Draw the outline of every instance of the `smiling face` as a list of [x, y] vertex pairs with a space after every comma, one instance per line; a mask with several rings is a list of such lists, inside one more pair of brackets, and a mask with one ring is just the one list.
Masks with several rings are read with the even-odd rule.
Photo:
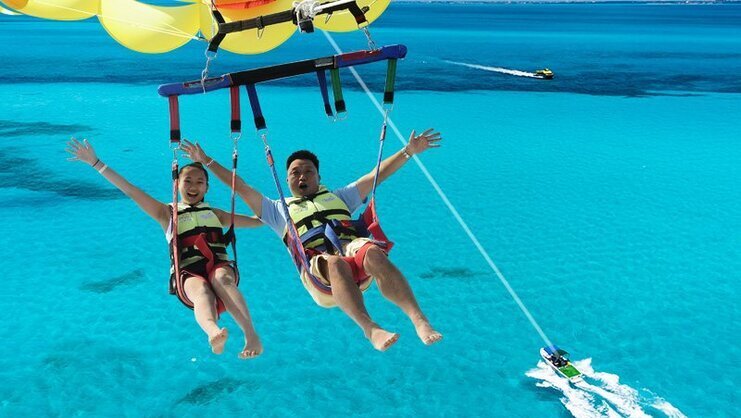
[[208, 179], [203, 169], [197, 167], [189, 166], [182, 169], [179, 176], [179, 190], [182, 202], [183, 202], [189, 205], [195, 205], [203, 200], [208, 189]]
[[314, 194], [318, 191], [320, 179], [317, 168], [311, 160], [297, 159], [288, 166], [288, 176], [287, 181], [292, 194], [295, 197], [307, 196]]

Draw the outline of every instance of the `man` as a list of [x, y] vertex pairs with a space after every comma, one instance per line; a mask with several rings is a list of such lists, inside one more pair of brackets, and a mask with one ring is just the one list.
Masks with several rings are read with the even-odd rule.
[[[352, 230], [338, 231], [346, 258], [336, 253], [323, 236], [305, 244], [309, 250], [311, 274], [321, 282], [315, 282], [306, 271], [302, 275], [302, 282], [317, 304], [324, 307], [339, 306], [363, 331], [376, 350], [384, 351], [397, 341], [398, 334], [385, 330], [372, 320], [365, 307], [362, 291], [368, 289], [374, 277], [382, 295], [401, 309], [411, 320], [421, 341], [428, 346], [442, 339], [442, 335], [433, 328], [419, 306], [407, 281], [378, 243], [366, 238], [358, 238]], [[290, 216], [301, 234], [312, 228], [324, 225], [333, 219], [346, 220], [365, 200], [372, 189], [375, 170], [344, 187], [331, 192], [320, 184], [319, 160], [313, 153], [303, 150], [292, 153], [287, 160], [287, 181], [293, 198], [287, 199]], [[267, 198], [238, 177], [236, 184], [236, 191], [258, 217], [285, 240], [288, 229], [281, 202]], [[440, 134], [429, 129], [419, 135], [411, 134], [408, 144], [398, 152], [382, 161], [377, 181], [378, 185], [399, 169], [414, 155], [439, 146]], [[231, 183], [231, 172], [206, 155], [199, 145], [185, 141], [183, 148], [193, 161], [202, 163], [211, 169], [218, 178], [227, 184]]]

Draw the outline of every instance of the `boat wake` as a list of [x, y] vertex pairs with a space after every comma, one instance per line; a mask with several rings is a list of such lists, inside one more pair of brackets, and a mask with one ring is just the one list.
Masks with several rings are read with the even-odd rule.
[[12, 11], [4, 8], [1, 5], [0, 7], [0, 14], [10, 15], [11, 16], [15, 16], [19, 15], [19, 14]]
[[546, 388], [555, 389], [563, 395], [559, 400], [573, 416], [578, 418], [605, 417], [634, 417], [638, 418], [656, 416], [664, 416], [672, 418], [687, 418], [682, 412], [665, 400], [646, 390], [644, 396], [637, 390], [627, 385], [620, 384], [618, 375], [602, 372], [595, 372], [591, 366], [591, 358], [572, 362], [576, 368], [582, 372], [584, 381], [571, 384], [566, 378], [560, 376], [543, 361], [539, 361], [537, 367], [528, 371], [525, 375], [539, 381], [536, 386]]
[[542, 78], [531, 72], [509, 69], [498, 67], [493, 67], [454, 61], [445, 60], [445, 62], [452, 64], [466, 67], [476, 69], [492, 72], [507, 74], [516, 76], [534, 78]]

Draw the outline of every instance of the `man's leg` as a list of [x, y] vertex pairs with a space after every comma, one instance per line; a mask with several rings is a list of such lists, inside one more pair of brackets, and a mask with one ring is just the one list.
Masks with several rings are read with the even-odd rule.
[[365, 271], [376, 279], [379, 289], [384, 297], [398, 306], [412, 321], [419, 337], [425, 344], [430, 345], [440, 340], [443, 336], [433, 329], [417, 302], [411, 288], [403, 275], [390, 261], [385, 253], [377, 246], [373, 245], [366, 252], [363, 264]]
[[315, 261], [319, 263], [319, 268], [323, 275], [329, 280], [332, 290], [332, 295], [339, 308], [360, 326], [366, 336], [377, 350], [384, 351], [398, 340], [398, 334], [392, 333], [383, 329], [371, 319], [365, 307], [362, 293], [353, 278], [350, 266], [339, 256], [331, 256], [327, 258], [321, 257]]
[[209, 285], [203, 280], [197, 277], [191, 277], [185, 280], [184, 286], [186, 295], [194, 303], [194, 315], [197, 323], [207, 335], [213, 352], [216, 354], [222, 354], [228, 333], [226, 328], [220, 329], [216, 322], [217, 314], [215, 306], [215, 296]]
[[236, 286], [235, 273], [230, 267], [220, 267], [215, 270], [211, 285], [212, 284], [214, 291], [229, 312], [238, 324], [244, 334], [245, 344], [243, 349], [239, 355], [240, 358], [246, 359], [255, 357], [262, 353], [263, 349], [261, 342], [254, 328], [246, 302], [242, 294]]

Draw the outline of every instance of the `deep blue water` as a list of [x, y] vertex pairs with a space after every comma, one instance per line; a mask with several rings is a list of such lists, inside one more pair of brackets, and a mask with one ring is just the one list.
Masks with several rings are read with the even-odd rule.
[[[405, 64], [408, 71], [398, 80], [400, 89], [441, 91], [494, 90], [568, 92], [599, 95], [642, 96], [677, 90], [684, 92], [741, 92], [741, 79], [735, 76], [741, 69], [741, 52], [738, 41], [741, 13], [738, 4], [702, 5], [600, 4], [557, 4], [547, 5], [525, 4], [421, 4], [391, 4], [388, 12], [372, 28], [377, 43], [405, 43], [412, 52]], [[13, 57], [0, 64], [1, 81], [10, 83], [89, 82], [155, 84], [198, 76], [203, 65], [201, 52], [205, 44], [194, 42], [167, 55], [146, 56], [115, 46], [94, 18], [76, 24], [72, 34], [69, 26], [52, 22], [2, 16], [2, 22], [10, 32], [23, 34], [13, 38]], [[280, 48], [259, 56], [239, 57], [225, 52], [218, 60], [215, 71], [227, 72], [307, 58], [305, 51], [312, 51], [317, 57], [333, 53], [321, 36], [296, 34]], [[559, 83], [536, 83], [484, 72], [473, 78], [464, 66], [440, 65], [441, 59], [529, 71], [550, 66], [557, 74]], [[342, 37], [346, 49], [365, 48], [364, 37], [356, 33]], [[314, 85], [311, 76], [300, 79], [280, 82], [284, 85]], [[384, 69], [370, 67], [367, 78], [380, 82]], [[34, 48], [39, 42], [47, 47], [42, 55]]]
[[[0, 416], [385, 416], [737, 416], [739, 272], [741, 268], [741, 144], [737, 119], [741, 106], [741, 5], [554, 4], [468, 5], [394, 3], [371, 29], [378, 44], [406, 43], [410, 54], [399, 66], [397, 99], [392, 118], [403, 134], [432, 125], [444, 133], [444, 146], [420, 156], [423, 163], [551, 340], [568, 349], [588, 377], [589, 387], [571, 387], [538, 361], [540, 339], [421, 171], [411, 163], [378, 189], [384, 227], [397, 244], [392, 255], [445, 340], [432, 348], [420, 345], [407, 321], [373, 289], [367, 295], [369, 310], [378, 321], [403, 335], [389, 353], [375, 353], [344, 314], [315, 307], [298, 281], [282, 245], [267, 228], [240, 231], [239, 246], [244, 291], [267, 352], [249, 363], [236, 360], [240, 338], [231, 338], [225, 356], [213, 356], [187, 310], [166, 294], [167, 248], [160, 229], [128, 200], [84, 165], [65, 161], [64, 143], [71, 135], [90, 138], [102, 160], [163, 202], [170, 196], [167, 103], [155, 93], [158, 84], [197, 78], [203, 65], [203, 44], [194, 42], [167, 55], [139, 55], [114, 43], [96, 21], [56, 22], [0, 15], [6, 39], [0, 46], [0, 185], [4, 199], [0, 214], [6, 225], [0, 243], [8, 260], [1, 296]], [[343, 73], [350, 118], [342, 123], [327, 122], [312, 76], [259, 87], [276, 159], [281, 162], [293, 149], [311, 148], [321, 157], [324, 182], [336, 187], [369, 171], [374, 161], [379, 115], [348, 73]], [[216, 93], [181, 100], [183, 130], [224, 163], [230, 156], [227, 95]], [[221, 73], [333, 53], [323, 35], [296, 35], [274, 52], [248, 57], [221, 52], [211, 71]], [[273, 196], [260, 142], [246, 134], [240, 145], [240, 173], [257, 188]], [[557, 74], [552, 82], [507, 74], [502, 70], [529, 71], [549, 66]], [[384, 65], [359, 68], [373, 89], [382, 89]], [[365, 47], [364, 36], [354, 33], [334, 36], [345, 51]], [[208, 196], [215, 207], [228, 206], [228, 190], [214, 182]], [[388, 152], [402, 146], [389, 130]], [[233, 321], [223, 321], [237, 334]]]

